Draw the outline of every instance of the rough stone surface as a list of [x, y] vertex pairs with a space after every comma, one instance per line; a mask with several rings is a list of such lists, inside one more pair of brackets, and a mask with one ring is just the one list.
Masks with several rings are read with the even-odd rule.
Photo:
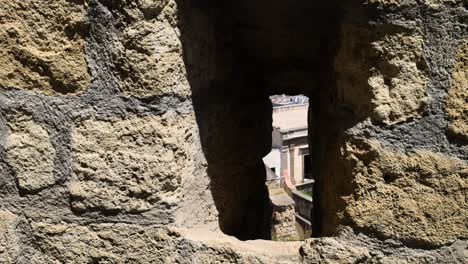
[[129, 16], [122, 20], [122, 25], [118, 28], [119, 32], [115, 37], [113, 55], [119, 75], [120, 86], [124, 94], [141, 97], [150, 96], [171, 95], [185, 97], [190, 96], [190, 90], [182, 57], [182, 45], [178, 28], [174, 26], [175, 3], [171, 1], [139, 1], [135, 3], [125, 3], [123, 7]]
[[36, 191], [49, 186], [55, 183], [54, 170], [55, 149], [49, 138], [49, 134], [44, 126], [32, 120], [30, 116], [18, 115], [10, 117], [8, 124], [8, 134], [5, 145], [6, 157], [8, 163], [14, 169], [19, 188], [25, 191]]
[[42, 222], [32, 224], [33, 232], [37, 238], [40, 249], [53, 257], [62, 263], [88, 263], [92, 262], [101, 263], [116, 263], [120, 262], [143, 263], [147, 263], [151, 261], [158, 263], [169, 263], [175, 260], [172, 250], [175, 249], [170, 237], [176, 234], [171, 234], [166, 230], [154, 227], [145, 228], [137, 225], [117, 224], [99, 224], [88, 226], [61, 223], [57, 224], [53, 224]]
[[77, 180], [70, 185], [70, 192], [72, 199], [72, 207], [78, 211], [95, 210], [113, 212], [127, 212], [134, 213], [148, 210], [157, 204], [169, 207], [174, 206], [179, 197], [177, 190], [181, 183], [181, 177], [189, 173], [191, 159], [185, 139], [191, 131], [184, 129], [183, 116], [179, 116], [175, 113], [169, 113], [162, 116], [130, 117], [120, 120], [99, 121], [95, 120], [85, 120], [74, 129], [72, 137], [73, 165], [73, 171]]
[[337, 88], [339, 93], [338, 98], [346, 104], [350, 104], [354, 112], [361, 117], [371, 117], [373, 121], [388, 124], [392, 124], [404, 121], [410, 118], [420, 117], [428, 100], [426, 91], [427, 75], [424, 70], [422, 55], [423, 38], [419, 34], [401, 31], [391, 32], [381, 32], [377, 29], [372, 30], [346, 23], [341, 30], [342, 45], [339, 49], [335, 63], [337, 71]]
[[366, 3], [374, 5], [379, 5], [387, 7], [394, 7], [409, 6], [418, 4], [427, 6], [428, 7], [434, 9], [438, 9], [443, 7], [444, 5], [449, 4], [454, 4], [460, 2], [460, 0], [424, 0], [417, 2], [418, 1], [398, 0], [367, 0]]
[[294, 204], [286, 206], [278, 206], [273, 205], [272, 228], [272, 240], [281, 241], [292, 241], [299, 240], [298, 233], [296, 229], [296, 224]]
[[[60, 263], [179, 263], [183, 264], [196, 263], [206, 264], [217, 263], [281, 263], [274, 259], [275, 252], [269, 248], [261, 252], [251, 250], [236, 241], [219, 234], [215, 234], [205, 231], [203, 238], [196, 237], [180, 233], [177, 229], [158, 226], [144, 226], [132, 224], [116, 223], [108, 223], [85, 225], [58, 223], [37, 222], [32, 224], [32, 229], [37, 241], [38, 247], [50, 258]], [[210, 237], [214, 235], [217, 241]], [[294, 263], [287, 261], [282, 263]]]
[[305, 263], [321, 263], [319, 262], [328, 263], [357, 263], [366, 259], [370, 258], [369, 250], [365, 247], [361, 246], [352, 246], [344, 245], [335, 239], [333, 238], [326, 238], [322, 240], [309, 240], [301, 249], [301, 254], [303, 255], [303, 259]]
[[354, 176], [355, 191], [347, 198], [348, 204], [344, 215], [359, 228], [367, 229], [386, 238], [396, 239], [413, 246], [427, 246], [434, 247], [452, 243], [457, 239], [466, 239], [468, 235], [466, 224], [468, 220], [468, 207], [465, 202], [468, 183], [468, 166], [466, 162], [426, 150], [416, 150], [411, 153], [402, 153], [383, 148], [378, 142], [356, 139], [350, 142], [342, 149], [346, 162], [346, 170]]
[[0, 4], [0, 91], [13, 88], [33, 90], [51, 94], [73, 93], [85, 90], [90, 81], [85, 54], [85, 43], [84, 36], [86, 27], [85, 20], [86, 7], [84, 1], [75, 1], [63, 0], [46, 2], [37, 0], [28, 1], [14, 0], [4, 0]]
[[16, 234], [15, 228], [17, 221], [17, 216], [14, 214], [6, 210], [0, 210], [0, 263], [14, 263], [14, 262], [19, 254], [19, 249], [18, 245], [20, 240]]
[[460, 46], [456, 55], [456, 60], [452, 76], [452, 84], [448, 94], [447, 103], [447, 111], [451, 120], [450, 121], [448, 128], [451, 133], [457, 136], [462, 137], [466, 140], [468, 139], [468, 41], [464, 41]]
[[466, 258], [466, 249], [467, 243], [463, 241], [458, 242], [448, 246], [442, 247], [436, 250], [430, 250], [418, 249], [402, 246], [398, 241], [389, 239], [384, 241], [368, 237], [358, 232], [353, 231], [351, 228], [342, 228], [336, 237], [332, 237], [320, 239], [309, 239], [301, 246], [300, 251], [301, 259], [303, 263], [325, 263], [329, 264], [362, 263], [383, 263], [387, 264], [396, 263], [463, 263]]
[[[32, 1], [3, 0], [0, 7], [0, 262], [13, 263], [406, 263], [465, 263], [467, 246], [466, 167], [468, 151], [464, 136], [465, 72], [468, 9], [464, 0], [285, 1], [275, 0], [204, 1], [192, 0], [78, 0]], [[271, 215], [262, 157], [271, 150], [271, 105], [268, 95], [283, 94], [306, 94], [312, 101], [308, 118], [314, 178], [312, 225], [315, 238], [296, 242], [268, 241], [271, 231]]]

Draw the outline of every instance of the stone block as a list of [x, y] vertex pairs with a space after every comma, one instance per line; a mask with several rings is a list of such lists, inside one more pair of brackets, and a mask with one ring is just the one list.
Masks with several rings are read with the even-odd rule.
[[296, 225], [294, 205], [278, 207], [273, 206], [272, 227], [272, 240], [281, 241], [292, 241], [299, 240], [298, 232], [296, 229]]
[[355, 114], [363, 118], [371, 117], [372, 121], [379, 123], [392, 124], [405, 121], [410, 118], [416, 118], [421, 116], [428, 101], [426, 92], [427, 74], [424, 69], [424, 61], [422, 56], [423, 38], [415, 33], [399, 32], [387, 32], [383, 29], [375, 29], [371, 31], [361, 26], [353, 25], [349, 22], [344, 24], [341, 31], [341, 42], [335, 62], [337, 77], [336, 81], [338, 92], [338, 98], [343, 104], [351, 106]]
[[[179, 36], [179, 29], [167, 21], [161, 18], [145, 19], [123, 26], [120, 33], [114, 39], [114, 46], [113, 55], [117, 70], [121, 89], [123, 93], [129, 96], [143, 97], [150, 96], [173, 95], [184, 97], [188, 97], [191, 93], [188, 81], [182, 54], [182, 46]], [[141, 9], [143, 13], [149, 12], [154, 9], [160, 10], [163, 7], [150, 1], [142, 1]]]
[[449, 116], [450, 121], [448, 127], [449, 132], [454, 135], [468, 140], [468, 41], [463, 41], [457, 52], [452, 77], [451, 85], [446, 102], [446, 110]]
[[[274, 258], [265, 254], [265, 250], [272, 255], [277, 251], [285, 251], [267, 244], [262, 247], [269, 247], [262, 251], [250, 249], [240, 243], [227, 238], [221, 234], [217, 234], [214, 241], [194, 240], [182, 237], [181, 230], [159, 226], [117, 223], [106, 223], [85, 225], [66, 223], [33, 222], [31, 226], [36, 240], [37, 246], [48, 258], [57, 260], [61, 263], [166, 263], [180, 263], [185, 264], [198, 263], [202, 264], [221, 263], [239, 263], [244, 264], [257, 263], [261, 264], [272, 263], [281, 263]], [[203, 239], [211, 238], [211, 231], [206, 231]], [[286, 263], [297, 263], [292, 260]]]
[[88, 226], [76, 224], [40, 222], [32, 223], [32, 230], [37, 240], [37, 246], [50, 257], [58, 260], [62, 263], [174, 263], [175, 242], [176, 236], [165, 229], [153, 226], [149, 227], [129, 224], [95, 224]]
[[354, 191], [348, 197], [344, 197], [347, 203], [345, 214], [346, 220], [351, 222], [358, 227], [386, 238], [397, 239], [411, 246], [440, 246], [468, 237], [468, 230], [466, 226], [468, 219], [468, 209], [466, 205], [466, 189], [468, 185], [468, 166], [465, 162], [446, 155], [422, 149], [407, 153], [391, 150], [384, 147], [377, 141], [358, 139], [351, 139], [342, 150], [345, 161], [346, 172], [354, 176]]
[[5, 145], [6, 157], [8, 164], [14, 169], [20, 190], [28, 191], [36, 191], [42, 189], [55, 183], [54, 170], [55, 149], [50, 140], [48, 131], [43, 125], [34, 121], [28, 116], [13, 116], [9, 119], [8, 126], [8, 134]]
[[301, 247], [300, 252], [302, 257], [303, 263], [341, 263], [357, 263], [363, 260], [371, 259], [369, 249], [361, 245], [348, 245], [334, 238], [326, 237], [321, 239], [312, 239], [306, 240], [304, 244]]
[[6, 0], [0, 2], [0, 91], [12, 88], [33, 90], [49, 94], [63, 94], [81, 92], [88, 86], [90, 79], [85, 54], [85, 27], [84, 17], [86, 13], [86, 8], [83, 1], [72, 1], [64, 0], [50, 1], [46, 4], [40, 0], [31, 0], [27, 1], [17, 0]]
[[98, 211], [111, 213], [126, 212], [136, 213], [146, 211], [157, 205], [174, 206], [181, 182], [182, 174], [189, 173], [192, 158], [188, 153], [187, 144], [191, 143], [184, 138], [191, 132], [191, 128], [194, 118], [191, 114], [185, 116], [173, 113], [160, 116], [149, 116], [139, 117], [133, 116], [123, 119], [114, 119], [105, 121], [95, 120], [86, 120], [76, 126], [72, 134], [73, 172], [75, 180], [70, 186], [70, 192], [72, 199], [72, 208], [79, 211]]
[[14, 263], [20, 251], [19, 246], [19, 239], [16, 233], [15, 228], [17, 221], [17, 216], [9, 211], [5, 210], [0, 210], [0, 263]]

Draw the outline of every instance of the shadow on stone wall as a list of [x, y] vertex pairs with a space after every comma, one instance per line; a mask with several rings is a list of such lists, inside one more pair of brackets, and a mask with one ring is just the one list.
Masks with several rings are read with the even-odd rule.
[[271, 149], [271, 104], [264, 88], [257, 82], [250, 79], [242, 67], [243, 63], [234, 55], [234, 51], [221, 35], [213, 22], [214, 17], [210, 14], [210, 10], [215, 10], [216, 5], [205, 6], [199, 1], [187, 2], [179, 1], [179, 18], [186, 70], [192, 91], [192, 98], [202, 146], [208, 165], [208, 175], [210, 179], [210, 187], [219, 215], [220, 228], [225, 233], [243, 240], [252, 239], [270, 239], [271, 207], [265, 182], [266, 177], [262, 159]]

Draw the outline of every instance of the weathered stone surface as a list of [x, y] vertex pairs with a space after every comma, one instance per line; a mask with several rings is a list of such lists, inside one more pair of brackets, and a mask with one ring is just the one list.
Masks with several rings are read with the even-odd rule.
[[155, 227], [146, 228], [142, 226], [122, 224], [99, 224], [88, 226], [62, 223], [54, 224], [42, 222], [32, 224], [33, 231], [38, 240], [39, 249], [63, 263], [121, 263], [125, 262], [136, 263], [173, 263], [175, 259], [175, 251], [174, 242], [170, 240], [175, 238], [176, 234], [171, 234], [166, 230]]
[[185, 116], [172, 112], [159, 116], [130, 117], [123, 119], [115, 119], [107, 121], [91, 120], [86, 120], [76, 126], [72, 133], [73, 170], [76, 180], [70, 185], [70, 193], [72, 197], [72, 208], [81, 211], [94, 210], [110, 212], [142, 212], [150, 209], [157, 204], [173, 208], [178, 197], [182, 175], [189, 173], [191, 158], [187, 151], [187, 145], [191, 142], [184, 140], [191, 131], [189, 125], [193, 124], [193, 116], [189, 115]]
[[[206, 231], [203, 239], [185, 238], [177, 229], [158, 226], [145, 226], [133, 224], [96, 224], [86, 225], [58, 223], [37, 222], [32, 224], [32, 229], [37, 240], [38, 247], [49, 256], [63, 263], [180, 263], [184, 264], [199, 263], [203, 264], [222, 263], [243, 263], [247, 264], [254, 263], [298, 263], [294, 261], [276, 261], [272, 255], [279, 254], [270, 248], [264, 248], [263, 252], [255, 250], [255, 246], [252, 250], [238, 242], [218, 234], [217, 242], [208, 238], [213, 235]], [[289, 247], [285, 249], [276, 251], [287, 251]]]
[[384, 242], [377, 239], [368, 237], [347, 227], [340, 230], [339, 234], [335, 237], [330, 237], [310, 239], [306, 240], [301, 247], [299, 251], [302, 258], [302, 263], [319, 263], [336, 264], [359, 263], [382, 264], [405, 263], [463, 263], [466, 258], [465, 250], [467, 243], [462, 241], [457, 242], [449, 246], [443, 247], [436, 250], [429, 250], [406, 247], [401, 245], [399, 241], [389, 239]]
[[430, 8], [437, 9], [438, 9], [444, 6], [442, 5], [449, 4], [460, 3], [463, 1], [461, 0], [424, 0], [420, 1], [406, 0], [369, 0], [365, 1], [366, 4], [381, 5], [387, 7], [398, 7], [403, 6], [418, 5], [424, 5]]
[[369, 116], [374, 121], [379, 123], [392, 124], [404, 121], [409, 118], [421, 116], [428, 100], [426, 92], [427, 75], [424, 71], [422, 53], [423, 38], [416, 33], [400, 32], [376, 28], [372, 30], [349, 23], [343, 23], [341, 31], [341, 42], [335, 62], [337, 78], [336, 82], [338, 91], [338, 98], [345, 104], [349, 104], [357, 115], [364, 118]]
[[294, 201], [281, 189], [275, 188], [270, 185], [269, 188], [270, 197], [272, 204], [272, 225], [271, 229], [272, 235], [271, 234], [272, 240], [281, 241], [291, 241], [300, 240], [298, 231], [296, 228], [296, 214], [294, 206]]
[[49, 94], [78, 92], [84, 90], [90, 81], [84, 50], [85, 43], [83, 37], [85, 28], [84, 17], [86, 10], [84, 2], [80, 1], [61, 0], [44, 2], [39, 0], [24, 1], [20, 0], [6, 0], [0, 2], [0, 90], [15, 88], [40, 91]]
[[17, 220], [17, 216], [9, 211], [5, 210], [0, 210], [0, 263], [14, 263], [19, 253], [19, 239], [16, 234], [15, 228]]
[[459, 48], [456, 55], [456, 60], [452, 76], [452, 84], [448, 94], [447, 103], [447, 112], [450, 118], [450, 123], [448, 127], [449, 130], [452, 134], [468, 139], [468, 41], [463, 41]]
[[55, 149], [50, 141], [49, 134], [44, 126], [32, 120], [30, 116], [22, 116], [18, 115], [11, 117], [8, 123], [8, 135], [6, 139], [5, 148], [7, 161], [15, 171], [16, 176], [18, 183], [20, 189], [27, 191], [37, 191], [55, 183], [54, 170]]
[[298, 234], [296, 228], [295, 213], [293, 205], [286, 208], [281, 208], [284, 210], [280, 210], [274, 207], [273, 213], [272, 236], [272, 240], [283, 241], [292, 241], [299, 240]]
[[115, 37], [113, 55], [119, 74], [120, 86], [124, 94], [138, 97], [168, 95], [174, 95], [182, 97], [186, 97], [190, 95], [190, 88], [187, 78], [182, 55], [182, 45], [179, 39], [180, 35], [179, 30], [168, 17], [174, 16], [174, 12], [173, 8], [175, 4], [172, 1], [169, 5], [164, 1], [139, 1], [134, 8], [128, 7], [130, 3], [125, 5], [131, 18], [133, 19], [140, 18], [135, 22], [126, 24], [118, 29], [122, 31]]
[[363, 246], [349, 245], [340, 242], [333, 238], [316, 239], [307, 240], [301, 248], [301, 254], [303, 258], [303, 263], [344, 263], [358, 263], [363, 260], [370, 258], [369, 250]]
[[274, 241], [260, 240], [240, 241], [231, 236], [228, 236], [220, 232], [212, 232], [203, 228], [201, 229], [182, 230], [182, 237], [192, 244], [198, 245], [199, 250], [195, 255], [193, 259], [193, 263], [198, 263], [202, 256], [204, 257], [202, 263], [260, 263], [277, 263], [285, 264], [300, 263], [299, 250], [302, 242], [296, 241], [285, 242], [279, 243]]
[[397, 239], [412, 246], [439, 246], [453, 242], [457, 239], [466, 239], [468, 235], [466, 224], [468, 220], [468, 208], [466, 204], [466, 189], [468, 185], [468, 165], [462, 161], [442, 154], [420, 149], [410, 153], [403, 153], [390, 150], [383, 147], [376, 141], [353, 139], [347, 143], [343, 150], [343, 154], [346, 160], [346, 171], [354, 176], [355, 191], [346, 199], [348, 203], [344, 217], [360, 228], [387, 238]]
[[[466, 35], [466, 4], [460, 0], [288, 1], [258, 1], [112, 0], [85, 1], [81, 0], [29, 1], [3, 0], [0, 6], [0, 141], [0, 163], [0, 262], [13, 263], [307, 263], [465, 263], [467, 246], [466, 163], [451, 156], [465, 157], [464, 141], [446, 137], [445, 128], [449, 124], [450, 135], [462, 136], [464, 88], [464, 48], [457, 59], [454, 51]], [[300, 242], [267, 241], [271, 222], [261, 157], [270, 151], [271, 109], [268, 95], [278, 93], [293, 94], [303, 93], [312, 99], [309, 122], [315, 182], [314, 207], [323, 210], [313, 222], [322, 237]], [[89, 91], [78, 96], [47, 96], [82, 92], [90, 82], [84, 50], [85, 46], [93, 76]], [[33, 117], [10, 117], [10, 113], [31, 113]], [[225, 232], [245, 241], [221, 234], [220, 229]], [[340, 144], [349, 137], [354, 138], [346, 145]], [[359, 140], [355, 138], [371, 138], [376, 141]]]

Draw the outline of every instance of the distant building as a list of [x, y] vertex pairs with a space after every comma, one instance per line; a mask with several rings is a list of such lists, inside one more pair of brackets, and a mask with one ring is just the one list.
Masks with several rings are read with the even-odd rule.
[[266, 183], [270, 192], [270, 197], [273, 206], [272, 229], [272, 238], [276, 240], [288, 240], [305, 239], [311, 237], [312, 232], [311, 223], [312, 199], [312, 186], [313, 182], [311, 175], [310, 152], [308, 144], [308, 128], [307, 123], [308, 107], [308, 103], [299, 104], [299, 97], [285, 99], [284, 96], [279, 96], [273, 109], [273, 117], [272, 148], [269, 154], [263, 158], [267, 171], [267, 179]]
[[279, 107], [274, 107], [273, 112], [272, 150], [268, 155], [264, 157], [264, 163], [278, 175], [284, 178], [288, 178], [293, 185], [303, 183], [305, 179], [311, 178], [310, 171], [310, 163], [308, 141], [307, 114], [308, 110], [308, 104], [289, 104]]
[[309, 102], [309, 98], [303, 95], [290, 96], [286, 95], [282, 94], [284, 95], [276, 95], [270, 96], [270, 99], [274, 108], [297, 104], [308, 104]]

